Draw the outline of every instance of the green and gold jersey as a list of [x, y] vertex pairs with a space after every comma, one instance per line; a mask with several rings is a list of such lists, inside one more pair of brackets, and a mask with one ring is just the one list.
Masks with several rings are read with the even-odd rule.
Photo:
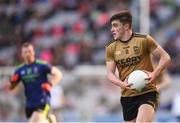
[[[146, 70], [152, 72], [153, 70], [153, 66], [151, 60], [150, 54], [156, 49], [158, 45], [152, 37], [148, 35], [137, 34], [133, 33], [131, 37], [128, 41], [124, 42], [120, 41], [121, 40], [114, 41], [107, 45], [106, 48], [106, 62], [110, 62], [114, 61], [119, 72], [119, 76], [120, 80], [124, 81], [125, 79], [132, 71], [137, 70]], [[153, 83], [143, 89], [143, 90], [144, 91], [138, 92], [131, 90], [125, 90], [127, 89], [122, 90], [122, 96], [126, 97], [131, 96], [135, 96], [139, 95], [156, 90], [156, 86], [155, 84], [156, 82]]]

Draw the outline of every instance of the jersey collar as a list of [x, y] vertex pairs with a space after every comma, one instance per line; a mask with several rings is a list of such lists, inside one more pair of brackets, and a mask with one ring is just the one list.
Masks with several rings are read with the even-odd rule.
[[35, 61], [37, 60], [36, 58], [32, 63], [27, 63], [23, 62], [27, 65], [31, 65], [37, 62]]
[[120, 42], [125, 43], [129, 42], [132, 38], [133, 38], [134, 34], [133, 32], [131, 36], [128, 40], [124, 41], [120, 40]]

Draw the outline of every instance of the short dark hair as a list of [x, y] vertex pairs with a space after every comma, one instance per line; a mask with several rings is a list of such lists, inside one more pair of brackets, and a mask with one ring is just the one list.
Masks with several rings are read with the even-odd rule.
[[23, 47], [27, 47], [31, 45], [32, 46], [33, 46], [32, 43], [26, 42], [21, 46]]
[[124, 11], [121, 11], [113, 15], [110, 19], [110, 23], [115, 20], [119, 20], [122, 24], [129, 24], [131, 28], [132, 22], [132, 17], [131, 13], [127, 10], [122, 10]]
[[26, 42], [21, 46], [24, 47], [33, 46], [34, 47], [32, 43], [28, 42]]

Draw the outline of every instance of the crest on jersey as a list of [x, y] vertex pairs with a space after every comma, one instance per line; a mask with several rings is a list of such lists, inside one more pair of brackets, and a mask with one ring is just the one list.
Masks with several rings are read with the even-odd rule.
[[34, 67], [34, 73], [38, 73], [38, 68], [36, 67]]
[[27, 68], [27, 74], [32, 74], [32, 68]]
[[25, 73], [25, 70], [23, 70], [19, 73], [22, 75], [26, 74]]
[[140, 48], [137, 46], [133, 46], [133, 51], [134, 49], [135, 54], [139, 54], [140, 52]]
[[121, 53], [121, 51], [115, 51], [115, 55], [120, 55]]

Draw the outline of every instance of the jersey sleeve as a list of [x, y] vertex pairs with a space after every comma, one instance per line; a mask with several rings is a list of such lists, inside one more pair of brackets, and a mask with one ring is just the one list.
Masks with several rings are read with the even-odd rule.
[[51, 73], [52, 66], [49, 64], [47, 63], [44, 65], [46, 73]]
[[10, 79], [10, 84], [11, 84], [10, 88], [12, 89], [20, 82], [21, 78], [20, 74], [18, 70], [15, 70], [13, 74]]
[[147, 47], [149, 52], [153, 52], [158, 46], [158, 44], [156, 42], [151, 36], [147, 35]]
[[110, 62], [115, 61], [114, 56], [113, 50], [111, 46], [109, 45], [110, 46], [106, 46], [106, 62]]
[[17, 82], [17, 84], [20, 80], [21, 79], [20, 74], [18, 70], [19, 69], [16, 69], [13, 74], [11, 78], [11, 80], [13, 80]]

